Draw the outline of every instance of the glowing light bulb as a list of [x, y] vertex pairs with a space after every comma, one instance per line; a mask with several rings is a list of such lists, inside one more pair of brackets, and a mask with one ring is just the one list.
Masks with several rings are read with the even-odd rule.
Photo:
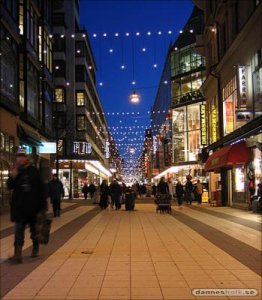
[[145, 47], [141, 49], [143, 50], [141, 51], [146, 52], [146, 48]]
[[97, 34], [95, 33], [94, 32], [93, 37], [97, 37]]
[[157, 64], [154, 64], [153, 67], [156, 68], [157, 68]]
[[125, 65], [121, 65], [121, 69], [125, 69]]

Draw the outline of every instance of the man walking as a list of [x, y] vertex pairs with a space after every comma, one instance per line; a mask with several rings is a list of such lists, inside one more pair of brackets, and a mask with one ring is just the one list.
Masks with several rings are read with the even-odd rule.
[[61, 197], [64, 197], [64, 191], [62, 182], [59, 180], [57, 174], [53, 174], [53, 179], [49, 182], [48, 187], [48, 193], [52, 204], [54, 217], [60, 216], [61, 206]]
[[192, 183], [191, 181], [191, 177], [189, 174], [187, 177], [187, 181], [185, 187], [185, 196], [187, 205], [189, 203], [191, 206], [192, 202], [192, 193], [194, 188]]
[[180, 181], [178, 181], [176, 185], [176, 193], [179, 207], [182, 207], [183, 199], [184, 190], [182, 185]]
[[11, 221], [15, 223], [14, 255], [9, 259], [15, 263], [22, 263], [22, 248], [24, 244], [25, 230], [26, 226], [29, 225], [33, 244], [33, 248], [31, 257], [37, 257], [39, 254], [39, 243], [36, 237], [36, 217], [39, 212], [47, 210], [47, 205], [45, 189], [38, 170], [30, 164], [24, 149], [19, 149], [18, 153], [17, 153], [15, 165], [7, 182], [8, 188], [13, 191], [12, 198], [10, 203], [11, 209]]
[[121, 208], [120, 197], [121, 199], [122, 192], [122, 188], [116, 180], [114, 180], [112, 184], [110, 186], [110, 191], [112, 203], [115, 205], [115, 209], [117, 210]]

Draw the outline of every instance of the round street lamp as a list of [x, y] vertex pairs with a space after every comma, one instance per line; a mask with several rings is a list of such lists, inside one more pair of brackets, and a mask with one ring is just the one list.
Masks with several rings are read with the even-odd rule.
[[134, 91], [129, 97], [129, 98], [132, 103], [136, 104], [140, 102], [140, 95], [138, 94]]

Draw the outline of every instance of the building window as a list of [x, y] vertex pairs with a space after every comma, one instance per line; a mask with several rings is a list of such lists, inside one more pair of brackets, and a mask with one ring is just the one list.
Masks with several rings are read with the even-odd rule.
[[54, 43], [53, 50], [56, 52], [65, 52], [66, 44], [66, 39], [62, 37], [59, 35], [55, 35], [54, 38]]
[[63, 139], [59, 139], [57, 142], [57, 151], [59, 155], [64, 155], [65, 153], [65, 141]]
[[27, 10], [26, 14], [27, 22], [27, 38], [28, 40], [35, 50], [36, 51], [37, 51], [37, 47], [38, 31], [38, 20], [37, 15], [34, 9], [29, 0], [27, 0]]
[[48, 33], [44, 30], [43, 35], [44, 40], [43, 41], [43, 51], [44, 63], [51, 73], [52, 69], [52, 43]]
[[76, 94], [77, 106], [84, 106], [85, 104], [85, 93], [83, 92], [79, 92], [79, 90]]
[[28, 114], [32, 117], [38, 120], [39, 106], [39, 88], [37, 79], [38, 78], [38, 73], [34, 66], [29, 62], [28, 61], [27, 68], [27, 104]]
[[54, 101], [57, 102], [65, 102], [65, 91], [63, 87], [58, 87], [60, 88], [56, 88], [55, 91], [55, 96]]
[[78, 115], [76, 121], [77, 125], [76, 123], [77, 127], [77, 131], [81, 131], [85, 130], [85, 116], [81, 115]]
[[55, 77], [65, 77], [65, 73], [66, 65], [64, 60], [54, 60], [54, 73]]
[[17, 44], [13, 41], [12, 37], [9, 36], [3, 31], [0, 32], [2, 41], [0, 44], [0, 51], [2, 55], [0, 57], [0, 78], [1, 76], [0, 87], [1, 93], [9, 99], [14, 102], [16, 102], [17, 94], [17, 82], [18, 78], [17, 61], [18, 60], [17, 55]]
[[19, 3], [19, 31], [22, 36], [24, 33], [24, 2], [23, 4], [24, 0], [20, 0]]
[[86, 46], [84, 42], [82, 41], [76, 41], [75, 44], [75, 55], [78, 57], [85, 57], [87, 54]]
[[200, 104], [191, 105], [178, 108], [173, 110], [173, 138], [174, 162], [196, 161], [198, 158], [199, 150], [201, 146], [200, 109]]
[[238, 108], [238, 101], [237, 92], [236, 75], [223, 89], [223, 110], [224, 130], [224, 134], [226, 135], [241, 127], [251, 118], [249, 113], [244, 109], [244, 111], [242, 108]]
[[65, 15], [62, 13], [54, 13], [53, 16], [53, 25], [59, 25], [57, 26], [61, 25], [65, 25]]
[[88, 75], [86, 69], [87, 68], [83, 65], [76, 65], [75, 70], [75, 80], [78, 82], [87, 82], [88, 80]]
[[14, 20], [17, 20], [17, 0], [4, 0], [2, 1], [4, 5], [11, 15]]

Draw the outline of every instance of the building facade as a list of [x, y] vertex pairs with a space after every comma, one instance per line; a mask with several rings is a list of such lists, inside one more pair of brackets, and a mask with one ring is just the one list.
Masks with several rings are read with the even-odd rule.
[[203, 12], [195, 6], [191, 15], [173, 46], [170, 54], [171, 58], [171, 86], [172, 108], [172, 172], [174, 177], [185, 184], [187, 174], [191, 176], [194, 182], [197, 179], [201, 179], [202, 182], [206, 182], [206, 177], [203, 170], [203, 166], [199, 161], [199, 155], [203, 147], [207, 145], [206, 110], [205, 99], [201, 91], [201, 87], [205, 79], [205, 58], [196, 52], [196, 35], [202, 33], [204, 26]]
[[261, 84], [262, 68], [262, 18], [262, 4], [260, 0], [248, 1], [243, 0], [211, 1], [194, 0], [195, 4], [204, 11], [205, 19], [205, 29], [202, 35], [197, 37], [198, 52], [206, 57], [206, 66], [207, 70], [206, 79], [201, 88], [206, 99], [208, 130], [208, 145], [203, 152], [203, 159], [206, 163], [205, 169], [210, 172], [210, 199], [216, 201], [218, 205], [227, 205], [247, 208], [250, 204], [252, 194], [256, 192], [257, 184], [262, 181], [261, 164], [261, 147], [262, 137], [261, 133], [262, 115], [262, 88]]
[[53, 2], [53, 10], [52, 14], [53, 24], [54, 52], [54, 60], [53, 58], [54, 70], [55, 96], [54, 100], [55, 122], [55, 128], [58, 151], [56, 159], [56, 170], [59, 170], [59, 175], [66, 189], [66, 194], [70, 197], [79, 197], [84, 182], [93, 182], [98, 185], [104, 177], [107, 179], [111, 175], [107, 168], [107, 159], [105, 155], [106, 142], [108, 141], [107, 126], [103, 110], [96, 88], [96, 67], [91, 47], [86, 30], [80, 26], [79, 19], [79, 0], [74, 1], [57, 1]]
[[51, 12], [51, 2], [46, 0], [39, 1], [23, 0], [18, 1], [14, 0], [2, 0], [0, 4], [0, 75], [1, 79], [0, 84], [0, 189], [1, 205], [6, 205], [10, 196], [6, 186], [6, 182], [17, 151], [18, 147], [22, 147], [26, 149], [33, 164], [38, 166], [45, 180], [49, 179], [50, 163], [50, 154], [41, 154], [41, 147], [44, 142], [52, 140], [52, 115], [53, 81], [52, 50], [51, 35], [52, 31]]

